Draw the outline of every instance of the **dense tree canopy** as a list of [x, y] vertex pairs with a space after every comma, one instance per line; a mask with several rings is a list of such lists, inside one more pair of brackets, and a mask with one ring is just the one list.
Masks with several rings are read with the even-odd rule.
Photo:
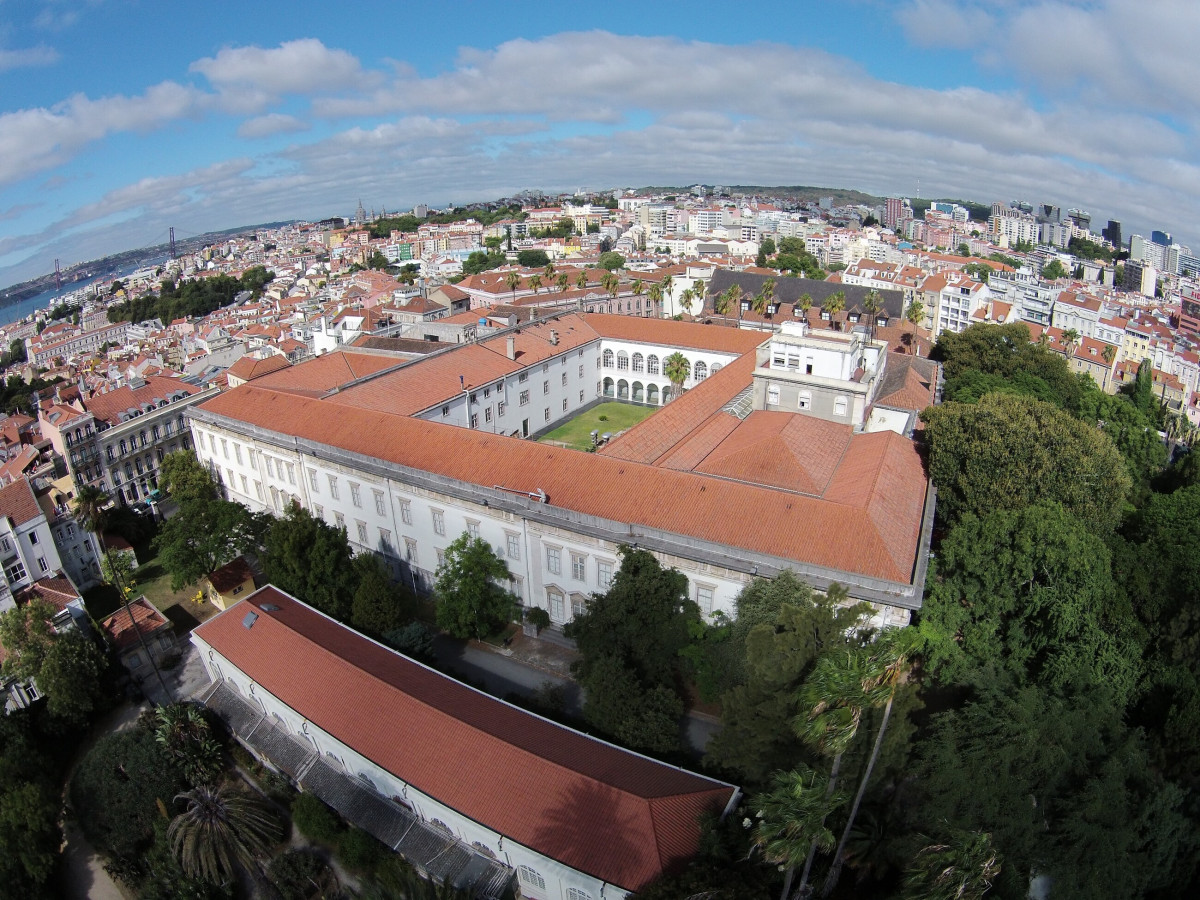
[[923, 411], [930, 475], [938, 491], [938, 513], [950, 524], [969, 512], [980, 516], [997, 509], [1016, 509], [1042, 499], [1057, 502], [1098, 531], [1111, 531], [1119, 521], [1131, 483], [1122, 458], [1108, 436], [1053, 405], [1014, 394], [987, 394], [976, 404], [949, 402]]
[[179, 512], [164, 524], [154, 543], [162, 564], [171, 574], [171, 588], [177, 591], [207, 575], [244, 553], [257, 551], [273, 522], [269, 514], [254, 514], [241, 504], [233, 501], [196, 499], [181, 502]]
[[576, 676], [586, 692], [585, 715], [595, 726], [636, 746], [663, 751], [678, 746], [678, 717], [683, 708], [675, 685], [680, 653], [690, 642], [693, 628], [701, 624], [699, 609], [688, 597], [687, 577], [674, 569], [664, 569], [649, 551], [627, 547], [620, 548], [621, 564], [607, 592], [595, 596], [584, 613], [575, 617], [565, 630], [576, 642], [581, 656], [575, 667]]
[[107, 315], [109, 322], [139, 322], [156, 318], [165, 323], [181, 317], [202, 317], [230, 304], [241, 291], [249, 291], [255, 297], [260, 296], [264, 286], [274, 278], [274, 274], [260, 265], [245, 271], [239, 279], [221, 273], [208, 278], [185, 281], [178, 284], [170, 280], [163, 281], [158, 296], [151, 294], [110, 306]]
[[349, 621], [353, 597], [357, 584], [351, 551], [344, 530], [333, 527], [294, 503], [288, 509], [284, 516], [273, 523], [266, 537], [263, 563], [266, 574], [271, 583], [341, 621]]
[[435, 589], [438, 625], [456, 637], [482, 639], [498, 631], [515, 617], [519, 601], [506, 588], [511, 575], [506, 564], [494, 551], [487, 542], [464, 533], [446, 548], [443, 564], [439, 570]]
[[940, 545], [937, 572], [921, 614], [921, 631], [926, 640], [926, 665], [940, 679], [955, 683], [984, 667], [1010, 671], [1019, 683], [1031, 679], [1056, 687], [1079, 680], [1106, 687], [1122, 705], [1133, 696], [1140, 674], [1140, 651], [1128, 604], [1119, 597], [1111, 573], [1109, 552], [1103, 541], [1060, 505], [1043, 502], [1018, 510], [1000, 509], [982, 519], [966, 514]]
[[160, 471], [160, 482], [176, 502], [183, 503], [189, 500], [211, 500], [217, 498], [217, 485], [208, 469], [199, 463], [194, 451], [184, 450], [168, 454], [162, 461]]

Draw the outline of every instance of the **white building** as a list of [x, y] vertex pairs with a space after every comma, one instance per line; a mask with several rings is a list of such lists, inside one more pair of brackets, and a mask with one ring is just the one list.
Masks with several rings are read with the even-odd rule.
[[739, 789], [601, 742], [492, 698], [369, 640], [269, 585], [193, 630], [192, 639], [213, 685], [203, 699], [256, 754], [403, 856], [421, 872], [488, 898], [507, 896], [515, 877], [520, 896], [532, 900], [621, 900], [694, 854], [699, 845], [701, 813], [726, 814], [737, 805]]
[[[506, 560], [521, 602], [547, 609], [554, 624], [562, 625], [610, 583], [622, 544], [638, 544], [688, 576], [690, 593], [705, 614], [735, 615], [735, 596], [752, 577], [792, 569], [820, 590], [835, 581], [847, 586], [852, 597], [876, 603], [880, 623], [903, 622], [920, 605], [932, 504], [920, 458], [910, 440], [898, 434], [858, 434], [851, 424], [825, 423], [809, 415], [754, 409], [753, 385], [761, 334], [732, 328], [623, 316], [567, 314], [401, 364], [345, 352], [330, 354], [231, 390], [193, 411], [192, 427], [199, 458], [218, 475], [230, 497], [253, 509], [280, 512], [293, 501], [346, 532], [357, 550], [380, 552], [395, 572], [422, 589], [430, 585], [448, 544], [464, 532], [483, 538]], [[679, 351], [689, 363], [688, 390], [658, 413], [592, 454], [520, 439], [552, 428], [611, 392], [632, 402], [662, 402], [664, 357]], [[789, 447], [789, 466], [772, 463], [779, 446]]]

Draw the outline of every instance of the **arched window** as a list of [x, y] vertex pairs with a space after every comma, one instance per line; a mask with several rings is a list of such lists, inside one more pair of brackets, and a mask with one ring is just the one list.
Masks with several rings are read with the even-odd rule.
[[614, 352], [610, 349], [605, 349], [603, 352], [603, 368], [613, 368], [614, 362]]
[[723, 367], [721, 363], [714, 363], [711, 368], [710, 375], [715, 375]]
[[614, 380], [607, 376], [603, 381], [603, 394], [607, 397], [613, 397], [615, 394], [615, 389]]
[[622, 379], [618, 382], [617, 389], [617, 395], [618, 399], [627, 400], [630, 398], [630, 388], [629, 384], [626, 380]]
[[646, 402], [651, 405], [659, 405], [659, 389], [657, 385], [652, 384], [648, 386], [647, 393]]
[[644, 385], [639, 381], [634, 381], [632, 387], [633, 392], [632, 397], [633, 401], [639, 403], [644, 402]]
[[695, 380], [698, 381], [704, 380], [708, 375], [707, 365], [702, 361], [697, 361], [693, 369], [693, 375]]
[[630, 361], [628, 353], [623, 350], [616, 354], [616, 366], [618, 370], [628, 371], [630, 366]]
[[644, 372], [644, 356], [640, 353], [634, 353], [632, 357], [632, 371], [637, 372]]
[[542, 875], [528, 866], [524, 865], [520, 865], [517, 869], [519, 880], [523, 883], [539, 890], [545, 890], [545, 881]]
[[647, 374], [656, 375], [660, 374], [659, 358], [656, 355], [652, 354], [647, 357]]

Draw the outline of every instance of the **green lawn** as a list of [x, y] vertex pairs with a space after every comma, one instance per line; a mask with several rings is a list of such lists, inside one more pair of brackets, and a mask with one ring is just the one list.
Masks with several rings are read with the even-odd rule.
[[645, 407], [616, 402], [608, 402], [599, 405], [579, 415], [542, 437], [542, 441], [563, 443], [580, 450], [586, 450], [592, 446], [590, 432], [595, 429], [602, 434], [606, 432], [616, 433], [627, 429], [640, 422], [656, 411], [656, 407]]
[[[170, 590], [171, 576], [163, 567], [149, 545], [145, 544], [137, 547], [135, 551], [140, 564], [134, 573], [134, 586], [133, 597], [144, 595], [150, 603], [174, 621], [177, 616], [188, 617], [202, 622], [217, 611], [208, 602], [196, 603], [193, 598], [200, 589], [198, 585], [191, 585], [178, 592]], [[106, 584], [95, 587], [84, 593], [85, 605], [93, 618], [99, 621], [116, 611], [120, 602], [116, 589]]]

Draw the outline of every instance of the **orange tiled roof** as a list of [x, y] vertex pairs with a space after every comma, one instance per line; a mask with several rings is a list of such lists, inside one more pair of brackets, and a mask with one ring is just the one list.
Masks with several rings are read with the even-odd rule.
[[135, 389], [125, 386], [109, 392], [96, 395], [85, 401], [88, 412], [92, 413], [96, 418], [114, 424], [118, 421], [121, 414], [132, 408], [141, 411], [143, 404], [149, 403], [157, 406], [160, 401], [178, 393], [191, 395], [200, 392], [200, 388], [179, 379], [160, 376], [148, 377], [144, 386]]
[[299, 366], [293, 366], [264, 376], [255, 380], [255, 385], [311, 396], [319, 396], [336, 387], [365, 376], [397, 365], [396, 358], [370, 353], [359, 353], [343, 350], [322, 355]]
[[[196, 628], [195, 633], [262, 687], [317, 726], [425, 794], [505, 836], [569, 866], [627, 890], [637, 890], [696, 851], [700, 839], [699, 813], [722, 810], [734, 794], [732, 786], [639, 756], [545, 720], [475, 690], [382, 647], [269, 586]], [[258, 617], [248, 629], [242, 622], [252, 609]], [[377, 715], [362, 716], [362, 709], [375, 710]]]
[[381, 460], [489, 488], [499, 484], [521, 493], [545, 490], [550, 504], [608, 520], [683, 534], [722, 545], [751, 549], [786, 559], [903, 583], [910, 581], [916, 556], [925, 494], [925, 478], [921, 461], [912, 442], [896, 434], [858, 436], [852, 444], [865, 442], [873, 449], [859, 466], [888, 472], [886, 477], [869, 479], [889, 496], [899, 518], [883, 533], [861, 496], [830, 502], [830, 491], [818, 498], [687, 472], [679, 472], [600, 454], [590, 454], [403, 416], [392, 412], [340, 404], [338, 415], [331, 415], [327, 402], [262, 387], [264, 378], [210, 399], [203, 411]]
[[[128, 604], [133, 618], [123, 607], [100, 623], [102, 629], [120, 652], [139, 643], [138, 633], [145, 636], [165, 626], [170, 627], [169, 620], [142, 596]], [[136, 630], [131, 623], [136, 623]]]
[[44, 514], [27, 479], [19, 477], [12, 483], [0, 488], [0, 515], [9, 516], [19, 526]]
[[248, 381], [290, 367], [291, 363], [283, 356], [273, 354], [263, 360], [248, 356], [244, 356], [237, 360], [227, 371], [228, 375]]

